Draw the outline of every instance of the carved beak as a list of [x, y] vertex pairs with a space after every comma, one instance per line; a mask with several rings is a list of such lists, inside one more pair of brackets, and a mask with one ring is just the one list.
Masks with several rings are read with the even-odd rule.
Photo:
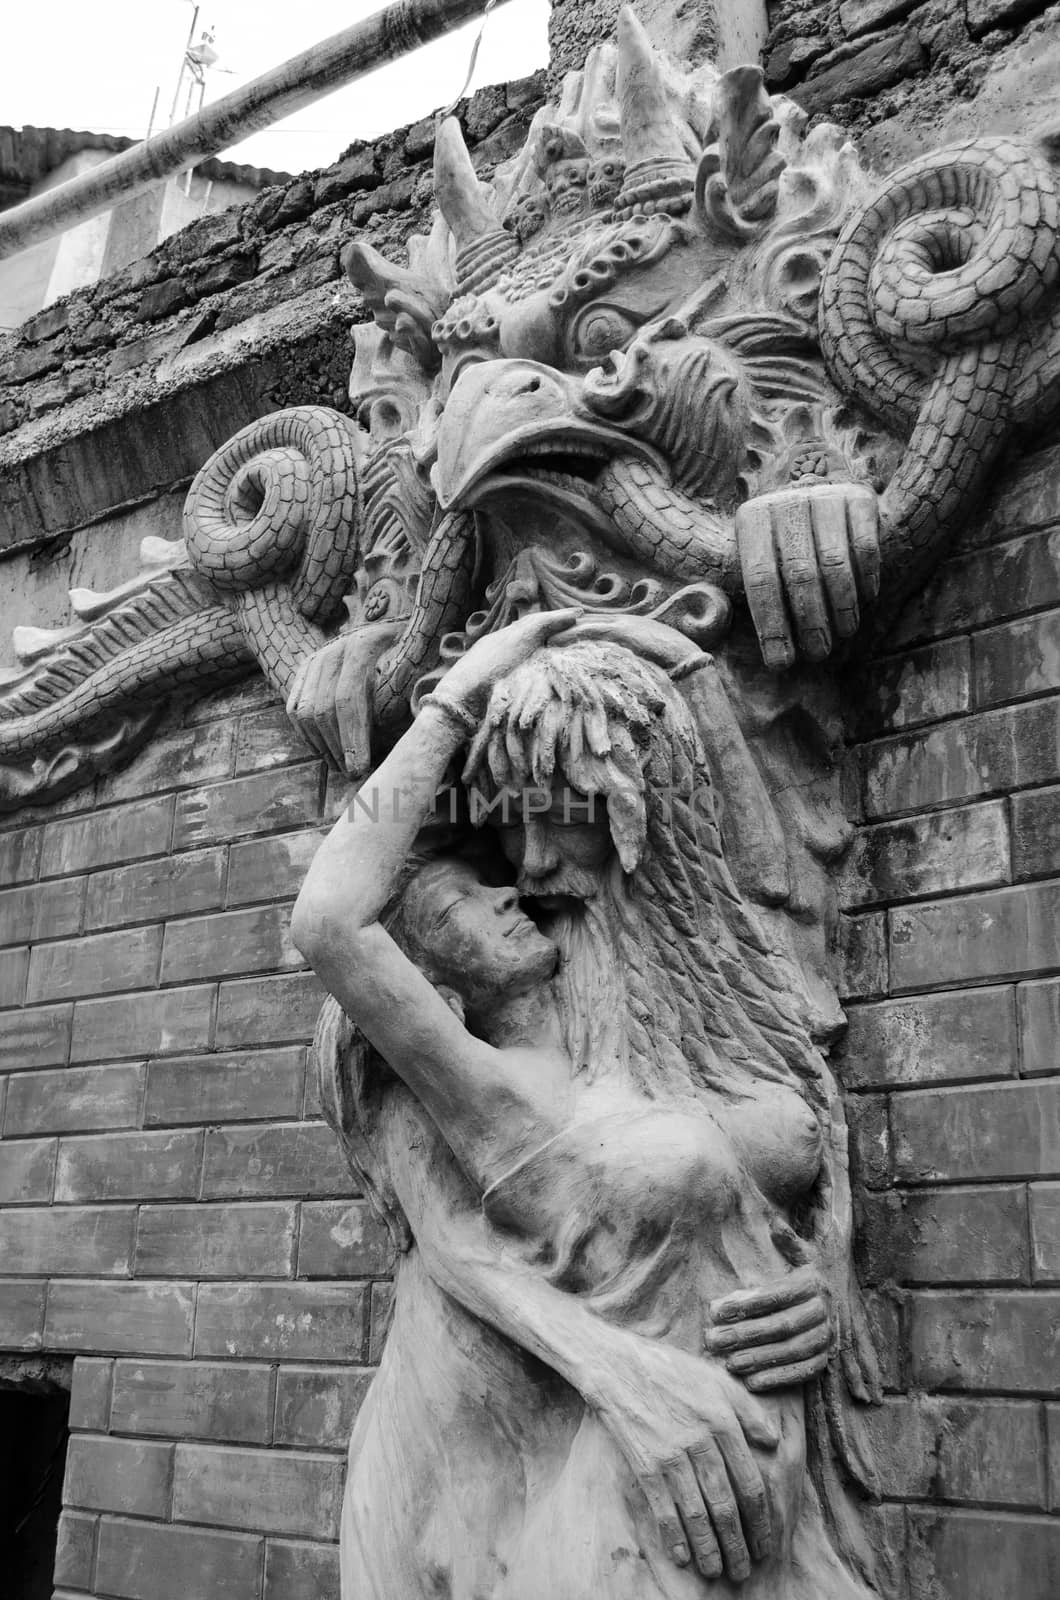
[[580, 404], [582, 381], [530, 360], [512, 359], [477, 363], [465, 369], [451, 392], [438, 433], [438, 457], [431, 479], [442, 510], [469, 506], [491, 495], [533, 492], [537, 498], [549, 498], [549, 487], [587, 495], [603, 464], [615, 454], [637, 452], [657, 462], [656, 454], [612, 427], [586, 415]]

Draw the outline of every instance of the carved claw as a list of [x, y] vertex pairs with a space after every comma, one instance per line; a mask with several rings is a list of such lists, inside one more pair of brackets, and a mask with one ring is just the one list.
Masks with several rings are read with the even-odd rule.
[[777, 669], [791, 666], [799, 654], [812, 661], [825, 660], [837, 640], [851, 637], [859, 627], [861, 605], [875, 599], [879, 589], [880, 555], [878, 496], [869, 486], [850, 483], [825, 483], [776, 491], [744, 503], [736, 512], [736, 533], [743, 584], [766, 664]]

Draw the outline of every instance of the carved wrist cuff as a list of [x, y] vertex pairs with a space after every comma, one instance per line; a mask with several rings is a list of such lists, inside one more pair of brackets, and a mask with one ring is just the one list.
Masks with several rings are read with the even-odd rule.
[[668, 669], [668, 675], [674, 683], [679, 682], [702, 668], [711, 665], [713, 660], [712, 656], [704, 652], [697, 652]]
[[433, 707], [439, 710], [446, 718], [465, 738], [477, 731], [480, 719], [468, 709], [447, 696], [441, 694], [436, 690], [424, 696], [420, 702], [420, 708]]

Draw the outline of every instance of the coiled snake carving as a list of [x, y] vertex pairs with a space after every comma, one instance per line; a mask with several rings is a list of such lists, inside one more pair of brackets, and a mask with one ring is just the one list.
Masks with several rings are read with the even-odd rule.
[[[879, 500], [881, 572], [892, 595], [911, 588], [965, 512], [1015, 422], [1046, 415], [1060, 400], [1058, 184], [1044, 149], [996, 137], [925, 156], [900, 170], [845, 221], [821, 282], [819, 336], [826, 367], [837, 388], [908, 439], [900, 462]], [[147, 733], [161, 695], [185, 685], [214, 683], [255, 661], [285, 697], [303, 663], [330, 640], [364, 560], [359, 469], [366, 443], [348, 418], [320, 407], [296, 407], [246, 426], [205, 464], [187, 494], [183, 543], [152, 549], [153, 570], [109, 596], [73, 595], [80, 626], [33, 638], [23, 652], [27, 669], [0, 689], [0, 808], [55, 795], [82, 782]], [[594, 492], [613, 529], [612, 544], [653, 573], [686, 583], [706, 578], [735, 595], [743, 586], [735, 515], [689, 494], [661, 468], [620, 452], [603, 466]], [[416, 600], [400, 633], [391, 624], [384, 651], [369, 652], [372, 716], [379, 727], [404, 717], [416, 681], [437, 665], [442, 635], [463, 625], [477, 599], [478, 531], [474, 514], [456, 509], [438, 518], [424, 546]]]

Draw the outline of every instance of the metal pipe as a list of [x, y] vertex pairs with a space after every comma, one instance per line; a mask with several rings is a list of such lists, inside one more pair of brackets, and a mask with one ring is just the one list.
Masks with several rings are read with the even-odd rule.
[[147, 189], [158, 182], [228, 148], [335, 89], [455, 29], [485, 10], [487, 0], [399, 0], [393, 5], [317, 44], [183, 121], [98, 165], [94, 169], [0, 214], [0, 260]]

